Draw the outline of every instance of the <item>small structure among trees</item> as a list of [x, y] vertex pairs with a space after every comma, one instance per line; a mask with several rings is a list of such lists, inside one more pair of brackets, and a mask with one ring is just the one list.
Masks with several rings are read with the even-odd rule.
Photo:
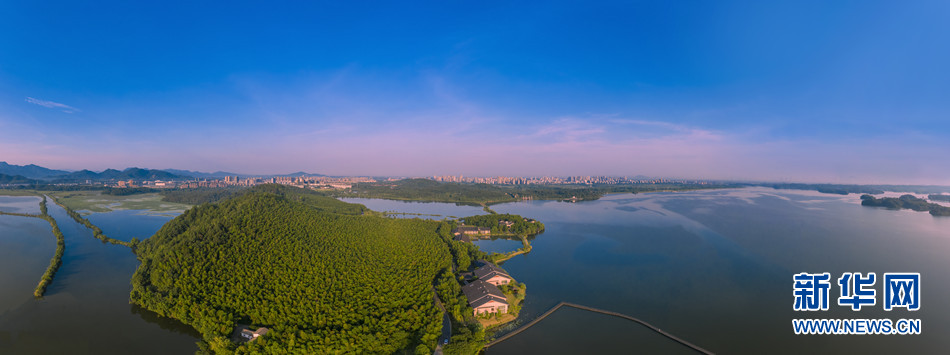
[[250, 341], [254, 340], [261, 336], [265, 335], [269, 330], [265, 327], [261, 327], [256, 330], [252, 331], [248, 328], [242, 329], [240, 332], [241, 337]]

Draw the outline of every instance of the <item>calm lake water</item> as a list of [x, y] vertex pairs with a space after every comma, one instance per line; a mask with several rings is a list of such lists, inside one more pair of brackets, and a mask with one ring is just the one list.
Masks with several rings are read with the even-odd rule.
[[[860, 207], [859, 195], [840, 196], [803, 191], [750, 188], [693, 192], [611, 195], [599, 200], [576, 203], [532, 201], [491, 206], [496, 212], [519, 214], [545, 222], [546, 231], [532, 240], [533, 252], [506, 261], [503, 266], [516, 280], [526, 283], [528, 294], [519, 323], [530, 321], [563, 300], [632, 315], [716, 353], [946, 353], [950, 343], [950, 279], [944, 275], [950, 266], [950, 218], [936, 218], [926, 213]], [[617, 319], [564, 308], [531, 329], [486, 350], [488, 354], [531, 353], [628, 353], [634, 351], [665, 354], [678, 346]], [[877, 272], [878, 307], [866, 307], [858, 312], [836, 305], [833, 297], [828, 312], [793, 312], [792, 275], [801, 272], [830, 272], [835, 280], [843, 272]], [[790, 321], [796, 318], [909, 318], [922, 320], [922, 335], [794, 335]], [[880, 277], [886, 272], [921, 272], [921, 310], [883, 312]], [[450, 204], [442, 204], [443, 214], [467, 215]], [[374, 200], [360, 202], [372, 209], [378, 209]], [[380, 202], [393, 211], [395, 201]], [[830, 296], [836, 297], [836, 283]]]
[[[190, 354], [197, 350], [198, 335], [190, 328], [174, 320], [164, 319], [129, 304], [130, 279], [139, 262], [127, 247], [101, 243], [89, 230], [73, 221], [60, 206], [48, 203], [49, 212], [56, 220], [65, 237], [66, 249], [61, 266], [43, 299], [33, 300], [32, 293], [55, 251], [55, 239], [47, 222], [37, 218], [0, 216], [0, 266], [4, 271], [0, 281], [0, 354]], [[140, 215], [140, 211], [117, 211], [108, 213], [91, 214], [88, 218], [109, 236], [118, 239], [129, 240], [133, 237], [147, 238], [172, 217]], [[0, 205], [6, 205], [6, 200], [0, 197]]]
[[[576, 203], [530, 201], [491, 206], [498, 213], [516, 213], [545, 222], [546, 231], [532, 239], [533, 252], [515, 257], [502, 265], [519, 281], [526, 283], [528, 294], [519, 323], [532, 320], [562, 300], [632, 315], [716, 353], [945, 353], [950, 347], [950, 279], [943, 274], [950, 269], [950, 219], [907, 210], [895, 211], [859, 206], [859, 195], [840, 196], [801, 191], [751, 188], [694, 192], [610, 195], [599, 200]], [[58, 205], [48, 205], [66, 237], [67, 248], [62, 267], [42, 300], [33, 300], [31, 294], [55, 249], [55, 241], [46, 222], [36, 218], [0, 216], [0, 307], [0, 354], [38, 353], [123, 354], [134, 353], [191, 354], [199, 335], [177, 321], [159, 318], [128, 304], [129, 281], [138, 263], [128, 248], [101, 243], [84, 227], [72, 221]], [[541, 353], [677, 353], [687, 351], [681, 346], [627, 321], [566, 307], [530, 329], [486, 350], [488, 354]], [[833, 298], [828, 312], [793, 312], [792, 275], [801, 272], [830, 272], [835, 279], [844, 272], [921, 272], [921, 309], [916, 312], [897, 310], [885, 313], [880, 305], [857, 312], [836, 305]], [[921, 318], [922, 335], [794, 336], [790, 320], [797, 318]], [[116, 211], [88, 216], [111, 237], [124, 240], [149, 237], [172, 217], [144, 215], [137, 211]], [[481, 208], [440, 203], [418, 203], [365, 199], [345, 199], [378, 210], [460, 217], [485, 213]], [[0, 208], [29, 209], [38, 202], [0, 197]]]
[[33, 301], [33, 291], [49, 264], [50, 260], [55, 252], [56, 240], [51, 231], [51, 226], [44, 220], [35, 218], [0, 215], [0, 261], [0, 305], [0, 320], [5, 319], [8, 312], [18, 308], [24, 304]]
[[481, 239], [479, 240], [473, 240], [473, 244], [477, 245], [479, 249], [487, 253], [491, 253], [495, 252], [500, 253], [505, 253], [516, 250], [524, 246], [520, 240], [504, 239]]
[[42, 198], [36, 196], [0, 196], [0, 211], [13, 213], [17, 213], [40, 214], [39, 204]]
[[363, 204], [375, 211], [382, 212], [395, 212], [402, 213], [393, 215], [393, 217], [400, 218], [418, 218], [440, 220], [444, 218], [461, 217], [486, 214], [482, 207], [459, 205], [444, 203], [421, 202], [358, 198], [340, 198], [341, 201], [350, 203]]

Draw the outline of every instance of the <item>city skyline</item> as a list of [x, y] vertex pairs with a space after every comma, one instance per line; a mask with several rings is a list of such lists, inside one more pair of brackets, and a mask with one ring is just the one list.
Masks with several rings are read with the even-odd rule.
[[949, 151], [950, 73], [943, 69], [950, 56], [945, 43], [950, 26], [941, 19], [950, 6], [943, 2], [831, 4], [801, 2], [760, 4], [728, 2], [710, 4], [616, 3], [477, 4], [433, 3], [412, 7], [401, 4], [375, 4], [371, 7], [343, 4], [193, 4], [55, 3], [0, 3], [0, 161], [69, 170], [138, 167], [263, 175], [302, 171], [338, 176], [646, 176], [684, 179], [840, 183], [950, 185], [950, 168], [941, 163]]

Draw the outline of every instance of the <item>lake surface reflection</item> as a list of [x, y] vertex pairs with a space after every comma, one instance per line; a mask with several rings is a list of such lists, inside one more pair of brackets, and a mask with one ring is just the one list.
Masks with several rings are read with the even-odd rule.
[[399, 212], [392, 217], [403, 218], [418, 218], [440, 220], [444, 218], [452, 218], [486, 214], [482, 207], [462, 205], [458, 205], [447, 203], [401, 201], [377, 199], [357, 198], [339, 198], [343, 202], [362, 204], [375, 211], [382, 212]]
[[[0, 216], [0, 242], [3, 246], [1, 265], [7, 274], [2, 278], [3, 286], [0, 293], [0, 354], [188, 354], [197, 351], [198, 334], [179, 322], [156, 315], [129, 304], [130, 280], [138, 262], [133, 253], [124, 246], [105, 244], [94, 238], [89, 230], [73, 221], [60, 206], [48, 203], [49, 212], [56, 220], [65, 237], [66, 247], [62, 265], [42, 300], [33, 300], [32, 292], [55, 250], [55, 239], [47, 222], [37, 218]], [[93, 214], [88, 217], [110, 237], [126, 240], [136, 237], [142, 239], [150, 236], [172, 217], [159, 217], [135, 214], [129, 211], [117, 211], [123, 216], [115, 218], [111, 213]]]
[[505, 253], [513, 251], [523, 247], [521, 240], [513, 239], [480, 239], [478, 240], [472, 240], [473, 244], [477, 245], [481, 251], [488, 253]]
[[[506, 261], [503, 266], [517, 280], [526, 284], [528, 293], [519, 323], [528, 322], [563, 300], [624, 313], [644, 320], [715, 353], [808, 353], [812, 352], [939, 353], [950, 347], [950, 308], [944, 300], [950, 299], [950, 281], [943, 273], [950, 268], [950, 219], [907, 210], [895, 211], [860, 206], [859, 195], [840, 196], [804, 191], [749, 188], [690, 192], [610, 195], [599, 200], [576, 203], [529, 201], [491, 206], [498, 213], [515, 213], [544, 222], [547, 230], [532, 240], [533, 252]], [[916, 313], [899, 310], [884, 312], [880, 305], [857, 312], [836, 305], [833, 297], [828, 312], [793, 312], [792, 275], [801, 272], [830, 272], [835, 279], [843, 272], [921, 272], [922, 306]], [[631, 351], [666, 352], [662, 341], [648, 340], [657, 347], [639, 348], [622, 335], [650, 337], [589, 326], [591, 322], [616, 322], [600, 316], [562, 310], [537, 325], [544, 333], [532, 329], [486, 350], [488, 354], [530, 353], [542, 348], [557, 352], [627, 352]], [[922, 319], [922, 335], [795, 336], [790, 323], [794, 318], [903, 318]]]
[[40, 209], [39, 205], [41, 198], [37, 196], [0, 196], [0, 211], [14, 213], [40, 214]]

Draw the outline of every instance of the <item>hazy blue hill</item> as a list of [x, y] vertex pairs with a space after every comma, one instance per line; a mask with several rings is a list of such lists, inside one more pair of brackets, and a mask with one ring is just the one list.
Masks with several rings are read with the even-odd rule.
[[118, 170], [114, 169], [107, 169], [102, 172], [98, 174], [100, 180], [110, 180], [122, 178], [122, 172]]
[[929, 200], [936, 201], [945, 201], [950, 202], [950, 195], [946, 194], [930, 194], [928, 197]]
[[5, 162], [0, 162], [0, 174], [11, 175], [13, 176], [18, 175], [28, 178], [37, 179], [47, 178], [66, 174], [70, 173], [67, 171], [50, 169], [32, 164], [23, 166], [17, 165], [12, 165]]
[[134, 168], [130, 168], [121, 172], [118, 179], [122, 179], [126, 178], [136, 180], [178, 180], [188, 178], [188, 177], [181, 176], [161, 170]]
[[310, 177], [320, 177], [327, 176], [322, 174], [308, 173], [303, 171], [287, 174], [260, 174], [254, 175], [220, 171], [210, 173], [195, 171], [175, 169], [163, 169], [163, 170], [176, 175], [207, 179], [213, 179], [222, 178], [227, 176], [250, 177], [299, 177], [303, 176]]
[[314, 174], [308, 173], [301, 171], [293, 173], [280, 175], [273, 175], [271, 176], [282, 177], [322, 177], [327, 175], [318, 174]]
[[0, 173], [0, 184], [35, 184], [40, 182], [40, 181], [28, 178], [21, 175], [9, 175]]
[[82, 170], [70, 173], [57, 177], [57, 180], [63, 181], [64, 180], [98, 180], [100, 175], [92, 171], [84, 169]]
[[204, 172], [186, 170], [176, 169], [161, 169], [164, 171], [177, 175], [182, 176], [186, 176], [195, 178], [208, 179], [213, 179], [222, 178], [226, 176], [237, 176], [242, 177], [249, 176], [245, 174], [241, 174], [230, 172], [218, 171], [210, 173]]
[[178, 175], [161, 170], [134, 168], [129, 168], [122, 171], [114, 169], [107, 169], [100, 173], [98, 173], [88, 170], [83, 170], [56, 177], [56, 181], [63, 182], [79, 182], [87, 180], [99, 181], [116, 180], [178, 180], [189, 179], [192, 177]]

